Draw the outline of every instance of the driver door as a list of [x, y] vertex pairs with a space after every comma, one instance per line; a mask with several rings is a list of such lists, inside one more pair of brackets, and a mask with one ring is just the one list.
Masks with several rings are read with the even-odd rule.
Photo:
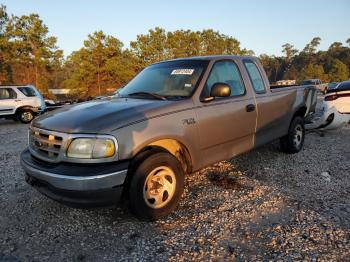
[[251, 92], [247, 92], [239, 69], [236, 63], [232, 60], [217, 61], [213, 66], [202, 93], [205, 97], [209, 96], [211, 88], [215, 83], [225, 83], [229, 85], [231, 89], [231, 93], [230, 97], [220, 98], [216, 98], [209, 102], [203, 102], [200, 107], [195, 108], [197, 116], [200, 145], [200, 149], [203, 155], [202, 164], [204, 166], [224, 159], [228, 159], [240, 153], [250, 150], [254, 144], [254, 135], [256, 123], [256, 116], [255, 103]]

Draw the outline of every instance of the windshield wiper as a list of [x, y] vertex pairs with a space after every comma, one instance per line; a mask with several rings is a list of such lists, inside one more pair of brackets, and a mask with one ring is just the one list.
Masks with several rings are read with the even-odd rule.
[[167, 100], [167, 98], [161, 95], [155, 93], [145, 92], [136, 92], [128, 94], [128, 96], [147, 96], [155, 98], [159, 100]]

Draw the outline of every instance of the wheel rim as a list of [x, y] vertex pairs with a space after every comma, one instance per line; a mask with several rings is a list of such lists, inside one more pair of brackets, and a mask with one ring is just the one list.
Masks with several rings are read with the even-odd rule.
[[23, 112], [21, 115], [22, 120], [26, 122], [28, 122], [32, 120], [33, 119], [33, 115], [29, 112]]
[[299, 124], [300, 125], [296, 125], [293, 139], [294, 144], [298, 149], [302, 143], [303, 139], [303, 127]]
[[148, 175], [145, 181], [143, 189], [143, 197], [146, 204], [150, 207], [154, 209], [162, 208], [163, 207], [170, 202], [174, 195], [176, 187], [176, 178], [173, 170], [168, 167], [164, 166], [160, 166], [152, 170]]

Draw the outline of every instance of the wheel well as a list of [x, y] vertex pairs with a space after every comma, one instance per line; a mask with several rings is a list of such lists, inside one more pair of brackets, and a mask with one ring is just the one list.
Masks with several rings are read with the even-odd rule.
[[181, 143], [176, 140], [172, 139], [163, 139], [151, 143], [138, 152], [135, 156], [131, 161], [129, 165], [128, 172], [124, 185], [124, 190], [123, 194], [126, 198], [129, 187], [132, 175], [139, 164], [145, 159], [151, 155], [157, 153], [161, 152], [165, 152], [169, 153], [173, 155], [178, 159], [182, 166], [185, 173], [192, 173], [192, 164], [190, 155], [188, 149]]
[[35, 110], [33, 110], [35, 109], [29, 106], [23, 106], [18, 108], [17, 108], [15, 112], [15, 114], [16, 114], [22, 111], [23, 110], [30, 110], [34, 113]]
[[136, 154], [135, 158], [139, 157], [140, 154], [144, 155], [145, 152], [148, 152], [147, 155], [150, 153], [165, 152], [167, 152], [173, 155], [179, 160], [182, 165], [184, 172], [189, 173], [190, 173], [192, 169], [191, 158], [188, 149], [180, 142], [174, 139], [162, 139], [153, 142], [144, 147], [143, 149]]
[[305, 114], [307, 110], [307, 107], [305, 106], [301, 107], [294, 113], [292, 120], [293, 119], [297, 116], [299, 116], [303, 118], [305, 117]]

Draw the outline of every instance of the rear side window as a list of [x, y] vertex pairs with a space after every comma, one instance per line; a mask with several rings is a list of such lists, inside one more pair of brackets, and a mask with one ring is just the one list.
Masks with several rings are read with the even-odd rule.
[[251, 82], [256, 93], [264, 93], [266, 92], [264, 82], [262, 77], [256, 65], [251, 61], [245, 61], [244, 63], [249, 75]]
[[343, 83], [342, 83], [337, 87], [338, 91], [345, 91], [350, 90], [350, 82], [345, 82]]
[[17, 98], [17, 95], [15, 91], [10, 88], [0, 88], [0, 100], [10, 99], [14, 99]]
[[228, 84], [231, 88], [231, 96], [237, 96], [244, 95], [245, 93], [245, 89], [241, 76], [240, 72], [237, 66], [234, 62], [230, 61], [220, 61], [215, 63], [208, 78], [206, 85], [206, 95], [209, 95], [211, 87], [216, 83], [224, 83]]
[[18, 87], [18, 90], [24, 94], [24, 95], [28, 97], [32, 97], [36, 96], [36, 94], [35, 90], [29, 87]]

